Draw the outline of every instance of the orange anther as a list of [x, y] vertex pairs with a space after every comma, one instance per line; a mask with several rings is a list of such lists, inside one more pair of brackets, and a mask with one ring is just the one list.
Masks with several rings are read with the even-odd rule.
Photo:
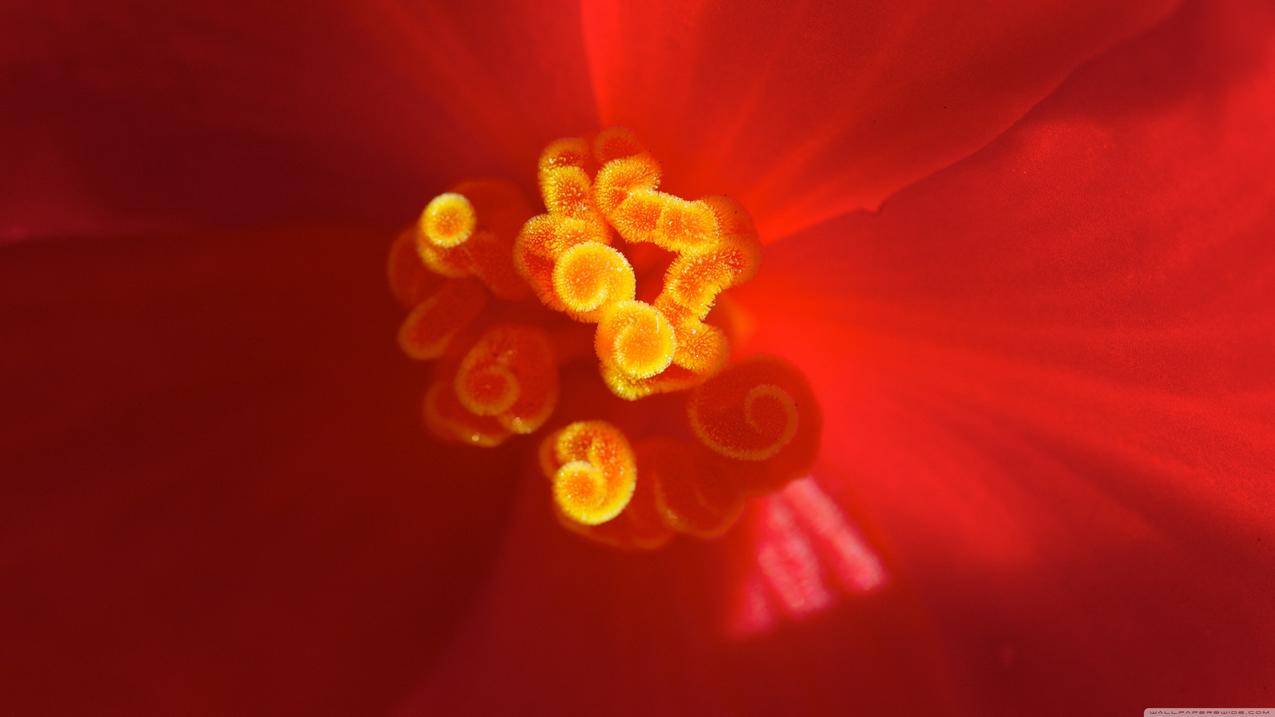
[[726, 369], [691, 392], [687, 402], [687, 414], [692, 430], [704, 445], [721, 456], [754, 464], [748, 471], [752, 489], [770, 489], [809, 473], [817, 454], [823, 418], [812, 391], [803, 374], [789, 363], [775, 357], [754, 357]]
[[511, 432], [491, 416], [478, 416], [465, 409], [457, 399], [451, 381], [444, 377], [435, 380], [426, 393], [423, 410], [426, 427], [438, 438], [483, 447], [494, 447], [505, 441]]
[[552, 451], [545, 456], [545, 470], [552, 469], [553, 494], [558, 508], [570, 519], [586, 525], [597, 525], [613, 519], [626, 507], [634, 492], [637, 478], [633, 452], [624, 434], [611, 424], [600, 421], [584, 421], [571, 424], [545, 439], [552, 444]]
[[434, 197], [422, 212], [418, 225], [423, 238], [437, 247], [448, 248], [456, 247], [468, 240], [472, 234], [476, 225], [476, 214], [473, 206], [465, 196], [454, 192], [447, 192]]
[[730, 468], [720, 459], [693, 445], [665, 438], [655, 438], [644, 441], [637, 448], [639, 478], [654, 482], [656, 507], [666, 524], [678, 531], [700, 537], [716, 537], [726, 531], [740, 515], [743, 505], [743, 492], [733, 480]]
[[508, 182], [497, 180], [473, 180], [460, 183], [449, 192], [436, 196], [427, 206], [418, 222], [416, 247], [423, 264], [435, 273], [452, 278], [475, 276], [498, 298], [517, 300], [527, 295], [527, 288], [514, 267], [512, 247], [515, 235], [532, 212], [517, 187]]
[[598, 172], [594, 182], [594, 194], [596, 206], [603, 215], [613, 220], [613, 216], [623, 202], [632, 194], [639, 192], [651, 192], [659, 186], [661, 171], [659, 164], [647, 154], [638, 154], [608, 161]]
[[461, 361], [454, 380], [454, 390], [459, 403], [476, 416], [492, 416], [505, 428], [515, 433], [526, 434], [537, 430], [552, 414], [558, 398], [558, 371], [547, 332], [536, 326], [500, 325], [487, 330], [469, 350]]
[[616, 249], [596, 241], [589, 241], [570, 246], [557, 257], [551, 277], [555, 296], [573, 318], [588, 322], [595, 322], [607, 308], [619, 302], [630, 301], [635, 297], [636, 279], [632, 268], [623, 254]]
[[398, 334], [398, 341], [401, 348], [408, 356], [420, 360], [430, 360], [441, 356], [456, 333], [463, 329], [479, 315], [487, 303], [487, 294], [478, 282], [471, 280], [449, 280], [439, 284], [430, 295], [418, 304], [409, 314], [402, 324]]
[[598, 525], [585, 525], [569, 517], [555, 504], [555, 515], [564, 527], [593, 541], [613, 547], [630, 550], [655, 550], [667, 544], [674, 536], [674, 531], [665, 522], [656, 505], [654, 480], [639, 473], [633, 495], [629, 503], [616, 518]]
[[550, 143], [542, 152], [539, 159], [538, 170], [542, 175], [553, 170], [568, 167], [587, 169], [591, 168], [590, 145], [583, 138], [570, 137], [556, 140]]
[[[402, 349], [415, 359], [438, 359], [423, 405], [424, 423], [440, 439], [496, 447], [514, 435], [536, 433], [556, 410], [569, 416], [613, 415], [614, 396], [633, 401], [655, 394], [688, 391], [685, 417], [694, 438], [677, 438], [685, 429], [675, 417], [680, 401], [652, 400], [623, 421], [641, 439], [634, 444], [614, 425], [597, 419], [573, 422], [539, 440], [538, 466], [551, 483], [555, 514], [565, 527], [593, 541], [625, 549], [657, 549], [679, 532], [701, 537], [720, 536], [739, 516], [747, 496], [775, 489], [811, 470], [819, 442], [822, 417], [805, 377], [782, 359], [754, 358], [726, 368], [743, 319], [729, 316], [729, 305], [711, 317], [724, 292], [754, 277], [761, 260], [760, 244], [753, 221], [738, 203], [721, 195], [688, 200], [661, 190], [661, 166], [630, 130], [613, 127], [588, 137], [564, 138], [550, 143], [540, 156], [536, 176], [545, 211], [535, 217], [515, 184], [498, 180], [464, 181], [432, 199], [414, 225], [395, 240], [386, 265], [391, 291], [411, 311], [398, 333]], [[550, 322], [536, 319], [536, 304], [516, 303], [530, 294], [555, 314]], [[569, 368], [596, 355], [601, 378]], [[662, 273], [662, 285], [637, 287], [638, 279]]]
[[540, 183], [543, 199], [549, 213], [583, 219], [592, 217], [594, 213], [592, 182], [583, 168], [570, 166], [553, 169], [542, 173]]
[[[525, 223], [514, 244], [513, 251], [513, 262], [516, 269], [544, 305], [553, 310], [567, 312], [571, 311], [559, 295], [555, 283], [555, 265], [560, 257], [577, 245], [591, 243], [604, 246], [610, 242], [605, 225], [590, 219], [582, 219], [550, 214], [537, 215]], [[612, 267], [622, 270], [618, 262], [613, 262]], [[621, 291], [622, 296], [632, 291]]]
[[668, 302], [686, 307], [695, 318], [703, 319], [711, 309], [716, 298], [722, 291], [746, 281], [754, 276], [760, 262], [760, 247], [754, 243], [747, 243], [743, 241], [721, 241], [717, 246], [701, 251], [683, 253], [670, 264], [662, 293]]
[[629, 379], [647, 379], [661, 373], [672, 363], [677, 344], [673, 328], [664, 315], [654, 307], [644, 302], [628, 300], [616, 303], [607, 309], [599, 323], [595, 338], [595, 350], [603, 365]]

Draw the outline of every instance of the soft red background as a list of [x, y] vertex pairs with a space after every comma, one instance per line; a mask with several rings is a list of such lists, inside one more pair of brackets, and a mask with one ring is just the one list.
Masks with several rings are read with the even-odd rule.
[[[15, 2], [0, 10], [0, 386], [0, 636], [0, 710], [21, 714], [725, 713], [904, 714], [1137, 714], [1145, 706], [1275, 704], [1271, 465], [1275, 465], [1275, 246], [1275, 13], [1267, 2], [848, 3], [740, 4], [509, 3], [474, 7], [384, 2], [231, 8], [219, 4]], [[771, 242], [761, 276], [736, 296], [757, 320], [750, 349], [784, 353], [808, 370], [828, 417], [817, 480], [883, 555], [891, 582], [871, 595], [844, 594], [832, 610], [738, 642], [722, 629], [723, 616], [762, 536], [749, 524], [717, 544], [685, 542], [655, 556], [615, 555], [561, 533], [522, 461], [525, 444], [483, 454], [428, 443], [415, 415], [423, 376], [392, 344], [398, 316], [381, 277], [387, 239], [433, 193], [467, 174], [496, 173], [529, 183], [536, 151], [548, 139], [619, 121], [637, 128], [665, 161], [674, 190], [731, 192], [747, 201]]]

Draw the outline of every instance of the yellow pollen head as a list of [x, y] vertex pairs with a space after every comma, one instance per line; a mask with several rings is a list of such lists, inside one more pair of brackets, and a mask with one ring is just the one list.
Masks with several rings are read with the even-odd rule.
[[660, 176], [660, 165], [648, 155], [642, 154], [608, 161], [599, 171], [594, 181], [595, 203], [599, 210], [614, 222], [614, 215], [622, 204], [631, 194], [654, 190], [659, 186]]
[[552, 280], [556, 295], [569, 312], [582, 320], [591, 321], [596, 320], [598, 312], [606, 306], [619, 301], [633, 300], [636, 289], [636, 279], [632, 268], [623, 254], [614, 248], [598, 242], [589, 241], [572, 246], [560, 255], [554, 266]]
[[581, 167], [562, 167], [545, 172], [541, 178], [542, 195], [546, 206], [552, 214], [581, 218], [589, 217], [593, 209], [593, 192], [591, 180]]
[[572, 515], [581, 522], [592, 523], [590, 518], [581, 519], [581, 514], [595, 515], [606, 501], [607, 493], [606, 480], [601, 470], [586, 461], [577, 460], [569, 462], [557, 469], [553, 478], [555, 495], [559, 505], [572, 506]]
[[427, 205], [420, 218], [419, 225], [422, 234], [431, 243], [438, 247], [445, 248], [456, 247], [468, 240], [473, 233], [477, 222], [476, 214], [473, 206], [465, 196], [454, 192], [447, 192], [434, 197]]
[[660, 246], [675, 251], [687, 251], [700, 250], [713, 247], [719, 242], [719, 230], [716, 217], [710, 205], [701, 201], [689, 201], [668, 195], [660, 195], [663, 199], [656, 229], [652, 240]]
[[571, 424], [545, 439], [550, 448], [541, 451], [541, 467], [553, 484], [554, 501], [565, 516], [583, 525], [598, 525], [614, 519], [629, 503], [636, 487], [637, 473], [634, 453], [623, 433], [611, 424], [600, 421], [584, 421]]
[[672, 326], [661, 312], [649, 304], [638, 301], [626, 301], [615, 304], [604, 314], [595, 334], [595, 349], [602, 363], [630, 379], [646, 379], [661, 373], [672, 363], [677, 347], [677, 340]]

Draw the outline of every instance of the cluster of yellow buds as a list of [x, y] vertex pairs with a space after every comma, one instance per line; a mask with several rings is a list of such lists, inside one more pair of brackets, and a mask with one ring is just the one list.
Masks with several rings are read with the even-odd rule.
[[[561, 373], [593, 355], [598, 361], [587, 369], [617, 398], [593, 400], [583, 409], [592, 416], [562, 424], [540, 440], [539, 465], [549, 481], [558, 517], [569, 529], [604, 543], [629, 548], [658, 548], [678, 532], [704, 537], [719, 535], [738, 517], [747, 498], [773, 490], [809, 471], [817, 453], [821, 422], [818, 406], [802, 373], [779, 358], [756, 357], [731, 364], [731, 334], [708, 317], [722, 292], [755, 276], [760, 262], [761, 246], [750, 216], [726, 196], [687, 200], [660, 190], [661, 166], [627, 129], [611, 128], [590, 136], [554, 140], [541, 155], [536, 179], [546, 211], [536, 216], [515, 184], [499, 180], [466, 181], [435, 197], [390, 249], [389, 278], [393, 292], [410, 311], [398, 335], [401, 348], [412, 358], [436, 363], [424, 403], [425, 424], [438, 438], [494, 447], [516, 434], [532, 434], [551, 421], [560, 400]], [[616, 425], [637, 416], [653, 419], [626, 433]], [[654, 394], [675, 394], [682, 400], [654, 400]]]
[[[760, 243], [747, 213], [728, 197], [712, 197], [691, 201], [658, 190], [662, 172], [657, 162], [626, 129], [610, 128], [593, 137], [555, 140], [540, 156], [538, 182], [547, 213], [535, 217], [525, 224], [514, 245], [514, 264], [544, 305], [580, 321], [597, 324], [595, 347], [604, 380], [616, 395], [628, 399], [689, 388], [722, 370], [731, 352], [724, 331], [704, 321], [721, 291], [752, 278], [760, 261]], [[612, 246], [615, 234], [630, 244], [649, 243], [674, 254], [664, 273], [662, 287], [652, 302], [637, 300], [637, 274], [625, 254]]]

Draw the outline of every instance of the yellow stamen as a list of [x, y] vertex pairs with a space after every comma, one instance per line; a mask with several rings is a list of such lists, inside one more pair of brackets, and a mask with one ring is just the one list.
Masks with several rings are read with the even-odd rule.
[[476, 223], [475, 209], [465, 196], [450, 191], [437, 196], [430, 201], [422, 213], [419, 224], [422, 236], [436, 247], [447, 248], [456, 247], [468, 240], [473, 233]]
[[618, 372], [628, 379], [647, 379], [662, 373], [672, 362], [677, 345], [673, 328], [664, 315], [654, 307], [644, 302], [628, 300], [614, 304], [608, 308], [598, 326], [595, 336], [595, 350], [604, 367]]
[[654, 482], [656, 508], [666, 523], [676, 531], [704, 538], [718, 537], [738, 519], [743, 507], [743, 494], [739, 485], [732, 481], [731, 469], [725, 462], [692, 445], [665, 438], [645, 440], [638, 448], [638, 464], [641, 478]]
[[[584, 138], [566, 138], [551, 143], [540, 158], [539, 181], [547, 212], [526, 222], [515, 243], [515, 266], [545, 305], [584, 322], [599, 322], [596, 341], [603, 376], [613, 393], [629, 400], [695, 386], [721, 369], [730, 355], [724, 332], [703, 322], [721, 292], [754, 276], [760, 259], [760, 246], [750, 220], [739, 205], [722, 196], [690, 201], [658, 190], [662, 169], [628, 130], [613, 127], [593, 137], [591, 159]], [[609, 246], [611, 229], [630, 243], [650, 243], [675, 253], [659, 295], [639, 313], [632, 302], [636, 294], [634, 272], [624, 255]], [[650, 318], [650, 312], [662, 315], [663, 321]], [[597, 162], [600, 166], [592, 178], [589, 173]]]
[[497, 180], [477, 180], [459, 183], [452, 191], [436, 196], [427, 206], [418, 223], [416, 248], [422, 262], [433, 272], [451, 278], [476, 277], [498, 298], [516, 300], [526, 297], [528, 288], [514, 267], [513, 246], [514, 237], [531, 212], [518, 189], [510, 183]]
[[440, 380], [433, 383], [426, 393], [424, 404], [424, 417], [426, 426], [434, 435], [443, 440], [456, 441], [482, 447], [492, 447], [502, 444], [509, 436], [511, 432], [490, 416], [476, 416], [465, 409], [459, 402], [449, 381]]
[[636, 279], [632, 268], [623, 254], [611, 247], [596, 241], [587, 241], [570, 247], [559, 255], [553, 267], [552, 280], [554, 295], [572, 317], [585, 322], [596, 322], [606, 308], [619, 302], [630, 301], [635, 297]]
[[[707, 538], [720, 535], [738, 519], [747, 497], [776, 489], [811, 470], [820, 441], [821, 415], [802, 373], [778, 358], [757, 357], [730, 365], [732, 346], [747, 318], [714, 309], [725, 292], [755, 276], [762, 255], [755, 226], [745, 210], [727, 197], [682, 198], [661, 190], [662, 167], [629, 130], [611, 127], [592, 136], [555, 140], [541, 153], [536, 174], [545, 213], [536, 216], [514, 183], [487, 179], [460, 182], [431, 200], [416, 223], [393, 242], [386, 269], [392, 294], [410, 311], [399, 332], [399, 345], [412, 358], [435, 361], [423, 404], [424, 424], [439, 439], [489, 447], [541, 430], [559, 409], [571, 418], [613, 415], [634, 433], [634, 442], [611, 422], [580, 419], [545, 435], [538, 443], [539, 470], [550, 480], [556, 518], [569, 530], [596, 542], [626, 549], [657, 549], [678, 533]], [[687, 390], [684, 401], [669, 398], [636, 404], [617, 403], [612, 396], [630, 401]], [[658, 285], [638, 286], [638, 276], [656, 278]]]
[[786, 362], [772, 357], [756, 357], [732, 366], [693, 390], [687, 399], [687, 415], [691, 429], [703, 444], [721, 456], [754, 464], [748, 468], [749, 480], [762, 490], [801, 477], [811, 469], [818, 449], [822, 418], [812, 391], [801, 372]]
[[456, 280], [442, 283], [410, 312], [401, 327], [398, 336], [399, 346], [408, 356], [420, 360], [431, 360], [442, 356], [454, 336], [468, 325], [481, 313], [487, 302], [487, 295], [480, 284], [472, 280]]
[[635, 490], [637, 477], [633, 451], [623, 433], [610, 424], [600, 421], [585, 421], [571, 424], [549, 437], [553, 449], [546, 458], [545, 472], [552, 481], [555, 501], [559, 509], [572, 520], [587, 525], [599, 525], [615, 518], [629, 502]]
[[538, 327], [511, 325], [502, 325], [488, 330], [467, 353], [461, 362], [454, 380], [455, 393], [461, 405], [475, 415], [493, 417], [504, 427], [513, 433], [526, 434], [536, 431], [552, 414], [558, 398], [558, 372], [548, 334]]

